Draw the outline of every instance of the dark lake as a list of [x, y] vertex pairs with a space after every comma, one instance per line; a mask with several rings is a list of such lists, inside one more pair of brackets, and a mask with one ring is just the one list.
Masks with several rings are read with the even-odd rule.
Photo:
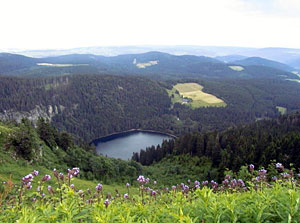
[[159, 144], [161, 145], [164, 139], [172, 139], [172, 137], [164, 134], [148, 132], [138, 131], [132, 131], [134, 132], [129, 132], [117, 134], [111, 136], [98, 139], [93, 142], [95, 144], [97, 153], [100, 154], [107, 155], [108, 157], [119, 158], [126, 160], [131, 159], [133, 152], [138, 152], [142, 149], [144, 149], [153, 145], [156, 146]]

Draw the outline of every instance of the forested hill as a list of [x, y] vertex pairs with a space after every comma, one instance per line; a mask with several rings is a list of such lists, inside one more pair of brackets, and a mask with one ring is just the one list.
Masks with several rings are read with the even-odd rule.
[[263, 79], [259, 81], [251, 80], [222, 80], [218, 81], [188, 80], [181, 80], [181, 82], [195, 82], [204, 86], [204, 91], [215, 95], [226, 102], [227, 107], [202, 107], [194, 109], [180, 103], [172, 104], [166, 90], [175, 85], [177, 81], [158, 82], [139, 77], [129, 76], [101, 75], [71, 75], [62, 77], [44, 78], [24, 78], [0, 77], [0, 120], [16, 120], [20, 121], [24, 116], [32, 120], [37, 120], [39, 116], [50, 119], [53, 125], [60, 130], [65, 130], [88, 141], [113, 133], [134, 129], [144, 129], [161, 131], [177, 135], [195, 131], [205, 132], [211, 130], [222, 130], [234, 125], [252, 122], [258, 119], [275, 117], [280, 114], [279, 108], [289, 113], [300, 109], [300, 103], [299, 96], [300, 86], [297, 82], [288, 81]]
[[[74, 76], [66, 76], [59, 78], [35, 79], [1, 78], [0, 85], [0, 93], [1, 97], [0, 104], [2, 119], [21, 119], [23, 115], [31, 119], [35, 119], [39, 116], [51, 119], [55, 126], [62, 130], [66, 130], [87, 140], [91, 140], [97, 137], [115, 132], [122, 131], [134, 128], [141, 128], [145, 127], [145, 123], [154, 122], [152, 126], [155, 125], [155, 120], [159, 121], [162, 114], [166, 113], [170, 106], [170, 100], [166, 91], [155, 82], [143, 78], [135, 77], [109, 76], [76, 75]], [[151, 124], [146, 125], [151, 129]]]
[[295, 68], [293, 68], [285, 64], [270, 60], [264, 59], [265, 58], [255, 57], [248, 57], [250, 58], [246, 58], [239, 60], [232, 61], [231, 63], [247, 66], [254, 65], [260, 65], [268, 67], [276, 68], [277, 69], [286, 71], [291, 72], [295, 70]]
[[[292, 71], [284, 69], [289, 66], [269, 60], [267, 64], [260, 61], [265, 59], [260, 59], [258, 63], [244, 63], [243, 70], [237, 70], [233, 67], [219, 60], [210, 57], [187, 55], [179, 56], [158, 52], [150, 52], [140, 54], [129, 54], [110, 57], [101, 56], [89, 54], [74, 54], [56, 57], [40, 58], [33, 58], [12, 54], [8, 54], [4, 53], [0, 54], [0, 75], [4, 75], [26, 77], [35, 77], [58, 76], [69, 74], [104, 74], [131, 75], [133, 74], [148, 77], [152, 79], [169, 79], [192, 78], [270, 78], [283, 79], [285, 78], [298, 79], [298, 76], [287, 71]], [[251, 65], [255, 65], [254, 73]]]
[[197, 133], [193, 133], [185, 135], [179, 138], [174, 142], [172, 141], [163, 143], [162, 147], [150, 147], [145, 150], [141, 150], [140, 154], [134, 154], [133, 159], [140, 162], [144, 165], [149, 165], [155, 162], [159, 162], [166, 157], [174, 157], [178, 155], [188, 155], [198, 157], [203, 160], [209, 160], [205, 162], [211, 163], [212, 167], [219, 169], [218, 173], [222, 174], [226, 168], [236, 171], [243, 165], [250, 164], [257, 166], [262, 166], [266, 168], [271, 162], [275, 160], [282, 163], [286, 166], [293, 163], [295, 168], [300, 168], [300, 113], [286, 116], [281, 116], [276, 119], [260, 121], [246, 126], [233, 128], [219, 132], [215, 131], [203, 134]]

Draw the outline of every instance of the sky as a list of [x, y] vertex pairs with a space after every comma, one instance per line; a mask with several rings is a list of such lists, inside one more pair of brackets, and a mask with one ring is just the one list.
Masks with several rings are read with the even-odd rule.
[[0, 0], [0, 49], [62, 49], [93, 46], [151, 45], [185, 45], [263, 47], [277, 47], [300, 48], [300, 0], [25, 0]]

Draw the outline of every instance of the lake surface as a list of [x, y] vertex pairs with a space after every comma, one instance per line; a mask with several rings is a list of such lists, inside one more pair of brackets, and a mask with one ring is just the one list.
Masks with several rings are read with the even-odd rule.
[[162, 144], [163, 140], [168, 139], [173, 139], [170, 136], [158, 133], [147, 132], [137, 131], [122, 133], [103, 138], [98, 139], [93, 142], [95, 144], [97, 153], [100, 154], [107, 155], [108, 157], [119, 158], [126, 160], [131, 159], [133, 152], [140, 152], [140, 150], [153, 145], [156, 146], [159, 144]]

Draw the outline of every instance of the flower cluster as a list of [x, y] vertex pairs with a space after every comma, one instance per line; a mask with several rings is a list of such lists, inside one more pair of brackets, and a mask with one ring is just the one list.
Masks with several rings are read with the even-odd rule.
[[49, 181], [51, 178], [51, 176], [49, 175], [44, 175], [42, 179], [42, 181]]
[[200, 188], [200, 182], [196, 180], [194, 183], [196, 189], [199, 188]]
[[276, 168], [283, 170], [284, 168], [284, 166], [280, 163], [276, 163]]
[[32, 189], [32, 185], [31, 184], [33, 180], [34, 176], [35, 175], [29, 174], [27, 175], [22, 178], [22, 182], [23, 186], [27, 188], [28, 189]]
[[72, 169], [68, 169], [68, 178], [70, 179], [74, 176], [78, 175], [80, 171], [80, 169], [78, 168], [74, 168], [71, 170]]
[[137, 180], [140, 185], [144, 185], [148, 183], [149, 183], [150, 179], [148, 178], [143, 177], [145, 176], [140, 175], [137, 179]]

